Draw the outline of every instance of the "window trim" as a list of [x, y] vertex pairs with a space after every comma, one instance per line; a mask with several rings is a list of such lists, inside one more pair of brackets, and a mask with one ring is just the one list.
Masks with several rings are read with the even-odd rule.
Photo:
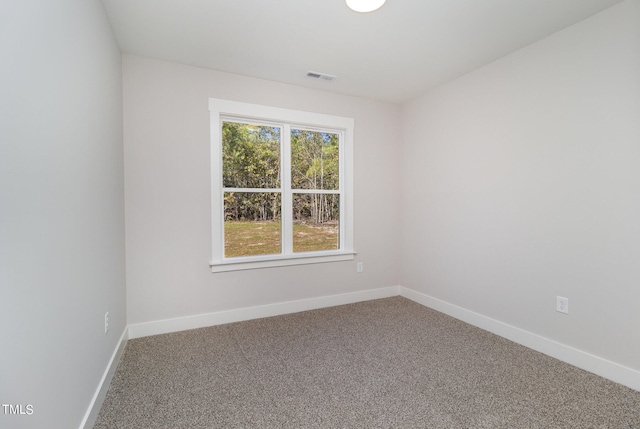
[[[356, 253], [354, 249], [354, 221], [353, 168], [354, 164], [353, 149], [354, 119], [350, 118], [226, 100], [210, 98], [209, 103], [211, 133], [210, 137], [211, 147], [211, 197], [212, 257], [210, 261], [212, 272], [223, 272], [250, 269], [353, 260]], [[341, 201], [340, 236], [340, 250], [292, 253], [224, 258], [224, 213], [222, 170], [222, 120], [229, 120], [229, 116], [234, 119], [288, 125], [294, 128], [316, 130], [336, 130], [342, 132], [343, 144], [339, 161], [341, 183], [340, 188]], [[282, 217], [283, 227], [285, 224], [285, 214], [283, 210]], [[285, 168], [284, 161], [280, 167], [289, 175]], [[285, 184], [281, 182], [281, 188], [284, 195]], [[282, 145], [282, 154], [288, 145]]]

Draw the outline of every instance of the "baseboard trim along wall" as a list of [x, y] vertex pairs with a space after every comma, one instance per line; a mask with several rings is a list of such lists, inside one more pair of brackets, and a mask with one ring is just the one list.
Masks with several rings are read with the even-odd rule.
[[399, 286], [399, 294], [408, 299], [500, 336], [509, 340], [562, 361], [636, 390], [640, 392], [640, 371], [629, 368], [608, 360], [574, 348], [544, 337], [477, 313], [405, 287]]
[[125, 328], [114, 351], [90, 403], [87, 411], [80, 425], [80, 429], [90, 429], [94, 426], [103, 403], [112, 380], [121, 357], [125, 349], [126, 344], [128, 340], [128, 327]]
[[383, 288], [298, 300], [244, 308], [162, 320], [129, 325], [129, 335], [131, 339], [149, 336], [236, 322], [299, 312], [359, 302], [395, 296], [399, 296], [399, 286], [392, 286]]
[[636, 390], [640, 392], [640, 371], [620, 365], [616, 363], [505, 323], [402, 286], [382, 288], [278, 303], [162, 320], [129, 325], [125, 330], [107, 368], [83, 421], [80, 428], [91, 428], [96, 419], [116, 368], [128, 339], [137, 338], [248, 320], [287, 314], [396, 296], [401, 296], [440, 312], [562, 361]]

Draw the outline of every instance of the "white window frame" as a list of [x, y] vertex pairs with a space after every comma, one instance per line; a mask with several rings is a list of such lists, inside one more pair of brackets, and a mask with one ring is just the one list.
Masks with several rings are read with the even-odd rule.
[[[335, 116], [211, 98], [209, 102], [211, 128], [212, 240], [212, 257], [210, 263], [212, 272], [221, 272], [272, 267], [353, 260], [355, 255], [354, 242], [353, 147], [354, 120], [350, 118]], [[255, 121], [259, 123], [266, 123], [282, 127], [281, 163], [282, 175], [281, 183], [282, 203], [282, 253], [279, 254], [224, 258], [224, 196], [222, 176], [222, 122], [225, 120]], [[295, 190], [290, 189], [290, 133], [286, 132], [291, 128], [335, 132], [340, 133], [339, 165], [340, 173], [339, 189], [336, 193], [340, 195], [340, 244], [338, 250], [293, 253], [292, 248], [292, 236], [286, 225], [292, 225], [291, 202], [289, 198]], [[315, 190], [299, 190], [311, 194]]]

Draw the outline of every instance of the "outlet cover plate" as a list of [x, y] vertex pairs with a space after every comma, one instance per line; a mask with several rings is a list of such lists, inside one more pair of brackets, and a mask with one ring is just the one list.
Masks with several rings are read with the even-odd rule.
[[569, 312], [569, 305], [568, 298], [565, 297], [557, 296], [556, 311], [557, 311], [561, 313], [568, 314]]

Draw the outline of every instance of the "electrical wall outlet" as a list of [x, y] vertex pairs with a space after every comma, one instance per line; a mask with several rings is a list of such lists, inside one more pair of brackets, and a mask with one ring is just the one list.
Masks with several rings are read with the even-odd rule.
[[568, 298], [559, 296], [557, 296], [556, 310], [561, 313], [568, 314], [569, 310], [569, 303]]
[[109, 329], [109, 312], [106, 312], [104, 316], [104, 332], [106, 335]]
[[363, 271], [363, 262], [357, 262], [357, 271], [358, 273], [362, 273]]

